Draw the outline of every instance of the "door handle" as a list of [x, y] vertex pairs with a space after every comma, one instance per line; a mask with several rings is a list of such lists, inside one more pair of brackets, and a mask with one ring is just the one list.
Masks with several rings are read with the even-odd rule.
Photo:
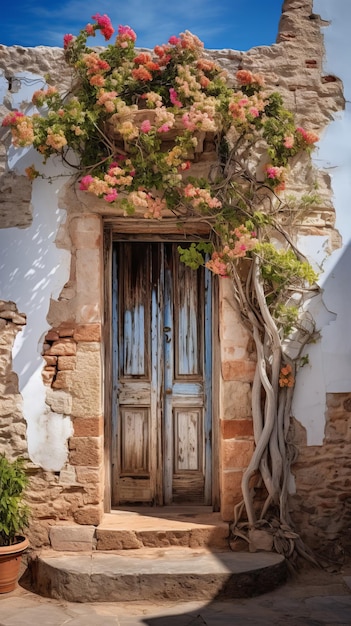
[[171, 331], [171, 327], [167, 326], [166, 326], [164, 327], [163, 328], [163, 332], [169, 332]]

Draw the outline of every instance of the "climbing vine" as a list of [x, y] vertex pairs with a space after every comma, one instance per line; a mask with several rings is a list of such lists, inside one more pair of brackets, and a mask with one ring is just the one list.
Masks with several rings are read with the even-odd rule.
[[[232, 534], [251, 540], [252, 532], [258, 530], [272, 537], [272, 547], [290, 556], [296, 552], [306, 553], [301, 541], [293, 530], [288, 509], [288, 482], [295, 451], [290, 439], [291, 406], [297, 369], [304, 364], [303, 347], [315, 337], [314, 325], [307, 312], [306, 301], [318, 291], [315, 272], [297, 248], [294, 237], [303, 212], [314, 202], [315, 194], [307, 195], [299, 202], [286, 194], [287, 181], [293, 175], [292, 158], [312, 150], [319, 138], [312, 132], [296, 125], [293, 114], [286, 109], [279, 93], [267, 91], [263, 76], [241, 68], [231, 77], [205, 53], [201, 40], [187, 31], [148, 52], [135, 50], [136, 33], [128, 26], [119, 26], [114, 43], [98, 49], [88, 47], [86, 41], [100, 30], [107, 41], [114, 35], [114, 29], [107, 15], [96, 14], [77, 36], [64, 36], [64, 56], [72, 71], [71, 91], [63, 94], [51, 84], [33, 94], [34, 115], [12, 110], [1, 124], [11, 129], [14, 147], [34, 146], [46, 160], [54, 154], [76, 168], [80, 190], [96, 196], [127, 215], [143, 213], [145, 219], [158, 220], [174, 215], [181, 225], [187, 220], [199, 220], [208, 225], [208, 237], [178, 250], [182, 261], [194, 269], [205, 264], [214, 274], [231, 279], [238, 309], [254, 340], [257, 356], [257, 364], [252, 389], [252, 409], [255, 449], [242, 481], [242, 502], [235, 507]], [[214, 155], [205, 178], [195, 177], [193, 165], [205, 141], [212, 142]], [[31, 166], [26, 172], [32, 180], [41, 174]], [[257, 496], [264, 485], [265, 497]]]

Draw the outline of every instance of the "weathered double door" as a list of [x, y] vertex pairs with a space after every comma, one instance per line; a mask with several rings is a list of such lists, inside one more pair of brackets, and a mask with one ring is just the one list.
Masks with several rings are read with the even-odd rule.
[[146, 503], [159, 505], [177, 503], [210, 504], [211, 500], [211, 285], [210, 273], [202, 268], [196, 271], [187, 267], [180, 261], [176, 243], [165, 243], [121, 241], [114, 245], [113, 309], [114, 313], [114, 388], [112, 442], [112, 505]]

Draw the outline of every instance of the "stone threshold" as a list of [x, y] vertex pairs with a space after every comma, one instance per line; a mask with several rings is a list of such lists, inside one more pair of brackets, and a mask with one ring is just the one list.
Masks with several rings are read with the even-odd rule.
[[57, 551], [71, 551], [75, 552], [97, 550], [133, 550], [145, 548], [183, 547], [194, 548], [204, 547], [222, 549], [228, 548], [229, 525], [222, 520], [219, 513], [213, 513], [210, 507], [195, 507], [183, 506], [181, 507], [152, 507], [120, 508], [104, 515], [102, 522], [97, 527], [74, 524], [67, 522], [59, 523], [51, 527], [50, 532], [51, 547]]

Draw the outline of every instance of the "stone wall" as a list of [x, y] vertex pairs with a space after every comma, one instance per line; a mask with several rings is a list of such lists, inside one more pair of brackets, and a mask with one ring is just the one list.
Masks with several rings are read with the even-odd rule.
[[311, 547], [317, 548], [326, 543], [327, 554], [331, 559], [338, 558], [345, 550], [350, 554], [351, 542], [351, 428], [351, 392], [349, 393], [331, 393], [326, 396], [326, 422], [324, 442], [322, 446], [307, 446], [305, 429], [299, 423], [295, 421], [295, 442], [299, 450], [299, 455], [297, 461], [293, 467], [293, 472], [296, 482], [296, 495], [292, 496], [291, 503], [293, 518]]
[[12, 369], [12, 352], [13, 346], [17, 333], [21, 331], [26, 323], [26, 318], [25, 314], [19, 313], [14, 302], [7, 302], [0, 299], [0, 453], [6, 453], [10, 458], [26, 454], [26, 428], [22, 413], [22, 399], [18, 389], [18, 379], [16, 374]]
[[[32, 545], [48, 544], [48, 527], [59, 520], [70, 520], [80, 524], [98, 525], [103, 513], [104, 468], [103, 463], [104, 438], [102, 329], [103, 325], [103, 218], [113, 216], [113, 211], [67, 185], [61, 189], [60, 206], [65, 209], [67, 216], [57, 235], [56, 245], [69, 250], [71, 261], [69, 279], [57, 299], [52, 298], [47, 308], [47, 319], [51, 327], [39, 348], [43, 355], [42, 379], [46, 390], [46, 404], [51, 413], [71, 418], [72, 434], [68, 442], [67, 461], [60, 471], [45, 471], [35, 465], [30, 466], [31, 481], [28, 498], [33, 511]], [[278, 90], [301, 124], [320, 134], [344, 103], [341, 82], [335, 76], [324, 76], [322, 71], [323, 49], [320, 18], [312, 13], [312, 1], [285, 0], [279, 31], [278, 43], [272, 46], [255, 48], [246, 53], [228, 50], [210, 53], [233, 76], [240, 67], [262, 73], [268, 78], [267, 90]], [[219, 288], [220, 392], [219, 415], [219, 475], [221, 512], [224, 520], [233, 519], [233, 508], [240, 498], [241, 477], [254, 447], [250, 401], [250, 392], [255, 366], [252, 340], [240, 323], [229, 281], [221, 280]], [[350, 437], [346, 431], [350, 401], [349, 395], [332, 394], [327, 398], [328, 406], [325, 444], [317, 448], [308, 446], [300, 428], [296, 428], [296, 441], [301, 454], [294, 469], [297, 493], [291, 500], [296, 522], [307, 538], [321, 542], [333, 539], [349, 525], [349, 496], [348, 459], [351, 449]], [[25, 452], [25, 429], [16, 377], [11, 368], [11, 354], [15, 335], [25, 322], [13, 303], [2, 303], [0, 307], [1, 375], [1, 449], [12, 455]], [[312, 190], [317, 182], [319, 199], [305, 216], [301, 235], [328, 236], [330, 250], [340, 245], [331, 198], [329, 176], [313, 168], [308, 158], [294, 163], [288, 186], [298, 198]], [[68, 88], [70, 79], [64, 64], [62, 50], [45, 48], [25, 49], [20, 47], [6, 48], [0, 46], [0, 66], [4, 79], [22, 70], [43, 76], [49, 74], [51, 82]], [[5, 149], [1, 151], [0, 208], [0, 228], [28, 228], [31, 221], [31, 183], [7, 171]], [[322, 490], [315, 482], [317, 465], [324, 478]], [[0, 108], [1, 117], [7, 113], [11, 103], [6, 97]], [[2, 129], [3, 147], [8, 148], [9, 138], [6, 129]]]

